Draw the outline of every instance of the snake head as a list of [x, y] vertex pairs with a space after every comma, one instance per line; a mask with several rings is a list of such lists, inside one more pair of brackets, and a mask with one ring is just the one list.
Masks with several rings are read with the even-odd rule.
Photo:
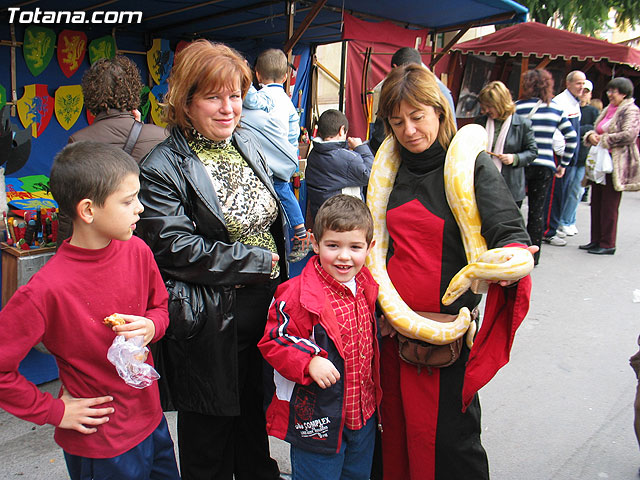
[[443, 304], [447, 306], [452, 304], [455, 301], [465, 292], [471, 287], [472, 279], [469, 275], [470, 266], [468, 265], [460, 270], [451, 280], [441, 300]]

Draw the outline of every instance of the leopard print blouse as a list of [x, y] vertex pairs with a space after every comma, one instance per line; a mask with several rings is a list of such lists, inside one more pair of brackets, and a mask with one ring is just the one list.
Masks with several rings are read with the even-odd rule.
[[[212, 141], [196, 132], [193, 140], [189, 141], [189, 146], [202, 162], [206, 169], [217, 193], [231, 241], [237, 241], [247, 245], [261, 247], [277, 254], [276, 242], [269, 228], [276, 220], [278, 213], [277, 201], [237, 150], [230, 139], [219, 142]], [[276, 278], [281, 271], [277, 262], [271, 273], [271, 278]]]

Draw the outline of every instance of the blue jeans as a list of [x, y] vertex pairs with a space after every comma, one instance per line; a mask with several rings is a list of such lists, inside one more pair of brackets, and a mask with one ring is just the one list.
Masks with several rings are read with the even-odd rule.
[[290, 226], [293, 227], [304, 223], [304, 217], [299, 203], [294, 194], [290, 183], [275, 179], [274, 180], [274, 188], [282, 204]]
[[174, 452], [174, 446], [168, 428], [166, 420], [163, 416], [159, 426], [142, 442], [128, 451], [115, 457], [100, 459], [90, 458], [73, 455], [63, 452], [71, 480], [90, 480], [94, 479], [107, 480], [180, 480]]
[[577, 166], [569, 167], [565, 174], [566, 179], [565, 182], [565, 201], [560, 220], [560, 224], [565, 226], [574, 225], [576, 221], [576, 213], [578, 205], [584, 193], [584, 188], [581, 184], [585, 171], [585, 165], [581, 166]]
[[343, 429], [341, 449], [339, 453], [331, 454], [324, 454], [312, 452], [291, 446], [292, 480], [368, 480], [370, 477], [375, 437], [376, 415], [370, 418], [362, 429], [358, 430]]

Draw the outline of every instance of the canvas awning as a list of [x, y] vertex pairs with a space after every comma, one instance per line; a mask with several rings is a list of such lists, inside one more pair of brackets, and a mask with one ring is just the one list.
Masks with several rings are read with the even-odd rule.
[[141, 0], [134, 2], [127, 0], [76, 0], [69, 2], [58, 0], [0, 1], [0, 17], [6, 26], [11, 6], [23, 10], [58, 11], [67, 10], [92, 12], [97, 10], [106, 11], [143, 11], [143, 23], [127, 25], [104, 25], [90, 24], [76, 25], [76, 28], [109, 31], [115, 26], [119, 35], [128, 33], [136, 35], [144, 33], [154, 37], [189, 40], [196, 38], [207, 38], [231, 44], [242, 50], [250, 50], [253, 43], [283, 47], [292, 33], [299, 30], [298, 43], [304, 45], [331, 43], [342, 40], [344, 12], [362, 19], [377, 21], [388, 21], [410, 28], [423, 28], [437, 32], [456, 30], [469, 24], [492, 24], [507, 21], [524, 21], [528, 10], [512, 0], [449, 0], [445, 6], [438, 0], [303, 0], [299, 1], [267, 0]]
[[605, 61], [627, 65], [640, 71], [640, 50], [627, 46], [614, 44], [587, 36], [553, 28], [536, 22], [526, 22], [505, 28], [480, 38], [455, 45], [451, 50], [469, 54], [484, 55], [511, 56], [522, 55], [523, 57], [534, 56], [539, 58], [546, 57], [552, 60], [559, 58], [567, 60], [574, 59], [581, 61], [590, 60], [594, 62]]

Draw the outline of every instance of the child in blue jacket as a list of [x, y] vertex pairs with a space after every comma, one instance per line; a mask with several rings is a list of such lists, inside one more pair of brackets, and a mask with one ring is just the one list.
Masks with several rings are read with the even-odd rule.
[[367, 186], [374, 157], [368, 145], [363, 143], [360, 138], [346, 136], [349, 126], [346, 116], [338, 110], [331, 109], [324, 112], [318, 120], [318, 137], [313, 140], [313, 148], [308, 157], [305, 175], [307, 186], [310, 216], [313, 220], [320, 206], [329, 198], [340, 193], [352, 195], [364, 200], [363, 187]]

